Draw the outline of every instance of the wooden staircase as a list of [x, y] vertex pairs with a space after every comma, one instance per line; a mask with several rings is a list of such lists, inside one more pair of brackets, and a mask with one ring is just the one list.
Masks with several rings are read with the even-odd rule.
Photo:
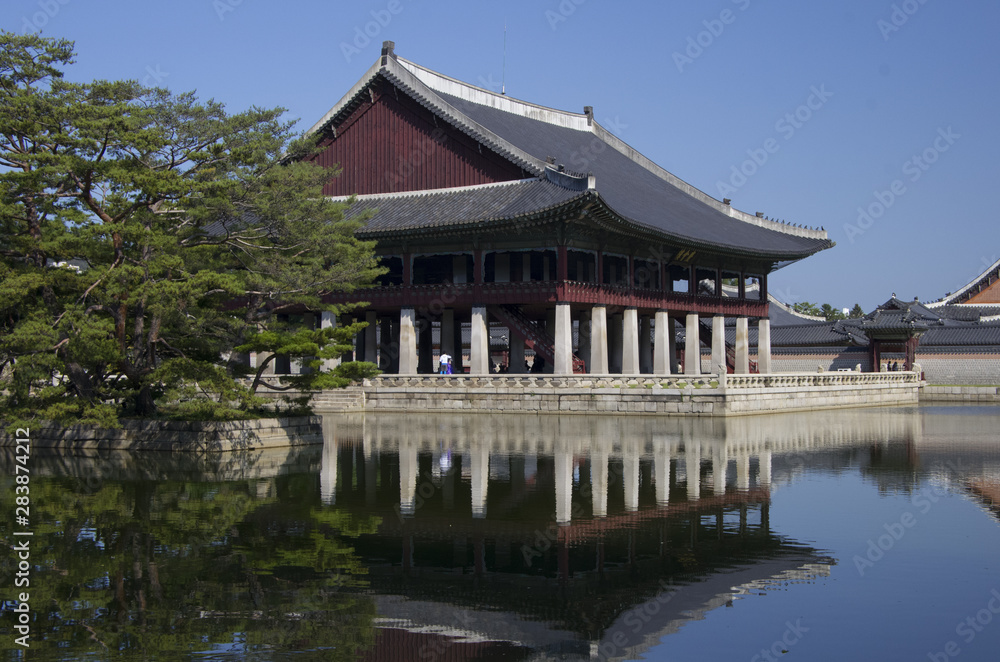
[[[510, 305], [502, 305], [488, 307], [488, 313], [509, 329], [512, 335], [519, 337], [530, 348], [550, 365], [554, 366], [555, 362], [554, 339], [539, 325], [525, 315], [518, 306]], [[573, 373], [585, 373], [586, 369], [584, 360], [574, 355], [572, 355]]]

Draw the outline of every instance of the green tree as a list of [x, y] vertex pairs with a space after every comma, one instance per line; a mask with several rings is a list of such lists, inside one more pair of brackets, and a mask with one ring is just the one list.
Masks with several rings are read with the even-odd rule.
[[797, 312], [807, 315], [820, 317], [824, 315], [817, 305], [806, 301], [802, 302], [798, 302], [792, 305], [792, 309]]
[[821, 315], [828, 321], [832, 321], [846, 319], [846, 316], [841, 309], [835, 308], [831, 305], [825, 302], [821, 307]]
[[857, 302], [849, 313], [848, 317], [851, 319], [857, 319], [861, 318], [865, 316], [865, 312]]
[[[165, 402], [196, 397], [207, 416], [232, 416], [260, 405], [260, 399], [238, 379], [247, 373], [235, 347], [252, 346], [280, 347], [290, 356], [322, 357], [364, 325], [313, 334], [305, 343], [296, 330], [275, 323], [278, 316], [300, 311], [344, 311], [321, 302], [326, 293], [363, 287], [380, 274], [370, 242], [359, 242], [353, 234], [365, 219], [344, 220], [345, 206], [323, 197], [320, 189], [333, 173], [303, 159], [317, 149], [312, 141], [295, 138], [280, 109], [258, 109], [230, 114], [221, 104], [128, 81], [66, 82], [62, 70], [74, 61], [71, 42], [2, 32], [0, 36], [0, 373], [5, 377], [3, 407], [9, 422], [36, 419], [115, 425], [120, 414], [151, 415]], [[311, 379], [322, 382], [319, 369]], [[309, 377], [297, 385], [309, 388]]]

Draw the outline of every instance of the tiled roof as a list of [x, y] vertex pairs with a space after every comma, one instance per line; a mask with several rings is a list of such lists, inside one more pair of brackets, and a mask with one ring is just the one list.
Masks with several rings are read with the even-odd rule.
[[[362, 97], [368, 86], [383, 78], [442, 119], [540, 178], [547, 178], [546, 162], [549, 156], [571, 169], [584, 170], [597, 176], [591, 181], [597, 201], [595, 209], [622, 224], [649, 231], [680, 244], [708, 250], [754, 255], [779, 263], [794, 261], [833, 245], [825, 231], [793, 226], [746, 214], [704, 194], [654, 164], [592, 120], [592, 113], [583, 115], [541, 107], [484, 90], [447, 77], [395, 56], [392, 43], [386, 42], [379, 60], [351, 90], [311, 129], [316, 132], [338, 122]], [[408, 221], [403, 216], [425, 199], [384, 197], [377, 202], [381, 214], [392, 208], [394, 218], [371, 223], [372, 232], [386, 231], [390, 228], [440, 226], [448, 224], [451, 207], [459, 205], [460, 216], [450, 218], [460, 224], [479, 219], [501, 219], [500, 214], [529, 214], [558, 203], [559, 196], [552, 192], [542, 193], [543, 186], [535, 186], [537, 199], [529, 197], [511, 203], [509, 210], [496, 198], [497, 192], [484, 187], [461, 198], [451, 196], [435, 214], [420, 214]]]
[[736, 244], [746, 251], [794, 256], [811, 254], [832, 245], [828, 239], [798, 236], [754, 225], [734, 218], [705, 204], [682, 189], [672, 185], [650, 170], [603, 140], [600, 134], [561, 126], [478, 104], [445, 94], [439, 94], [452, 106], [474, 121], [506, 139], [522, 150], [542, 157], [551, 156], [569, 168], [579, 168], [595, 175], [598, 192], [608, 206], [624, 219], [654, 229], [679, 240], [696, 242], [707, 246], [726, 247]]
[[544, 211], [584, 197], [587, 193], [562, 187], [545, 180], [532, 178], [515, 182], [380, 196], [363, 196], [350, 208], [349, 217], [374, 209], [379, 210], [358, 235], [363, 238], [376, 238], [381, 234], [418, 228], [451, 227], [482, 223], [500, 219], [511, 219]]

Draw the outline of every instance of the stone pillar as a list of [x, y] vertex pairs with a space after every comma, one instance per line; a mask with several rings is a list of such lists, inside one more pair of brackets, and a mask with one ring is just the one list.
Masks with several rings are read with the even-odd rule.
[[770, 320], [767, 318], [761, 318], [758, 323], [758, 357], [757, 355], [758, 371], [761, 374], [769, 374], [772, 372], [770, 331]]
[[399, 339], [399, 364], [398, 375], [416, 375], [418, 371], [417, 354], [417, 341], [415, 325], [415, 309], [411, 308], [402, 308], [400, 314]]
[[609, 374], [608, 355], [608, 336], [606, 307], [602, 305], [592, 307], [591, 316], [591, 351], [589, 367], [591, 374]]
[[737, 317], [736, 329], [735, 352], [735, 363], [734, 374], [749, 374], [749, 339], [748, 318], [744, 316]]
[[572, 316], [570, 303], [557, 303], [555, 311], [555, 346], [554, 350], [555, 356], [553, 375], [573, 375]]
[[720, 374], [727, 373], [725, 325], [725, 316], [718, 314], [712, 317], [712, 348], [710, 372], [714, 374]]
[[653, 374], [652, 338], [651, 319], [648, 315], [640, 317], [639, 332], [639, 361], [640, 373], [645, 374]]
[[621, 373], [623, 365], [623, 315], [620, 313], [611, 314], [608, 326], [609, 348], [609, 371], [613, 373]]
[[363, 360], [372, 363], [377, 363], [377, 353], [378, 349], [376, 336], [377, 328], [377, 315], [375, 311], [367, 311], [365, 317], [368, 325], [364, 331], [365, 337], [365, 351]]
[[490, 375], [489, 341], [486, 308], [482, 306], [472, 306], [470, 348], [470, 375]]
[[573, 456], [566, 446], [567, 442], [557, 442], [557, 448], [554, 453], [555, 473], [556, 522], [560, 525], [567, 525], [571, 522], [573, 471]]
[[622, 340], [622, 375], [640, 375], [639, 350], [639, 330], [637, 309], [631, 307], [624, 310]]
[[686, 317], [685, 362], [685, 374], [690, 375], [701, 375], [701, 362], [700, 341], [699, 318], [697, 313], [688, 313]]
[[655, 339], [654, 345], [653, 374], [659, 376], [670, 375], [672, 370], [671, 360], [673, 328], [673, 324], [666, 310], [660, 310], [655, 313], [654, 327]]

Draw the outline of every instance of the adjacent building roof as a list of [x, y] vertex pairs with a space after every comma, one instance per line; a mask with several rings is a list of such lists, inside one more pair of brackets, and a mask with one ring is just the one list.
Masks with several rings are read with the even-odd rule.
[[[432, 198], [431, 190], [405, 195], [372, 196], [363, 202], [367, 208], [377, 207], [387, 218], [372, 221], [370, 233], [454, 224], [466, 225], [488, 219], [510, 218], [542, 211], [580, 194], [575, 185], [581, 178], [587, 181], [587, 192], [604, 212], [626, 227], [645, 229], [678, 244], [711, 251], [745, 254], [783, 265], [834, 245], [824, 230], [798, 227], [738, 211], [691, 186], [644, 157], [594, 120], [591, 108], [581, 115], [539, 106], [466, 84], [395, 56], [393, 42], [385, 42], [382, 55], [359, 82], [311, 130], [315, 132], [333, 129], [365, 98], [368, 87], [386, 80], [443, 120], [536, 177], [518, 182], [516, 189], [491, 186], [473, 187], [466, 192], [449, 192], [446, 198]], [[563, 164], [568, 171], [578, 170], [580, 177], [555, 177], [549, 174], [562, 169], [555, 164]], [[569, 184], [573, 195], [562, 194], [553, 188]], [[432, 210], [423, 209], [430, 202]]]
[[992, 289], [992, 296], [985, 301], [975, 301], [974, 303], [992, 304], [1000, 313], [1000, 295], [997, 291], [997, 283], [1000, 279], [1000, 260], [998, 260], [988, 267], [978, 276], [957, 291], [949, 294], [939, 300], [928, 305], [928, 307], [935, 308], [943, 306], [958, 304], [967, 304], [970, 300], [984, 298], [976, 296], [983, 292]]

